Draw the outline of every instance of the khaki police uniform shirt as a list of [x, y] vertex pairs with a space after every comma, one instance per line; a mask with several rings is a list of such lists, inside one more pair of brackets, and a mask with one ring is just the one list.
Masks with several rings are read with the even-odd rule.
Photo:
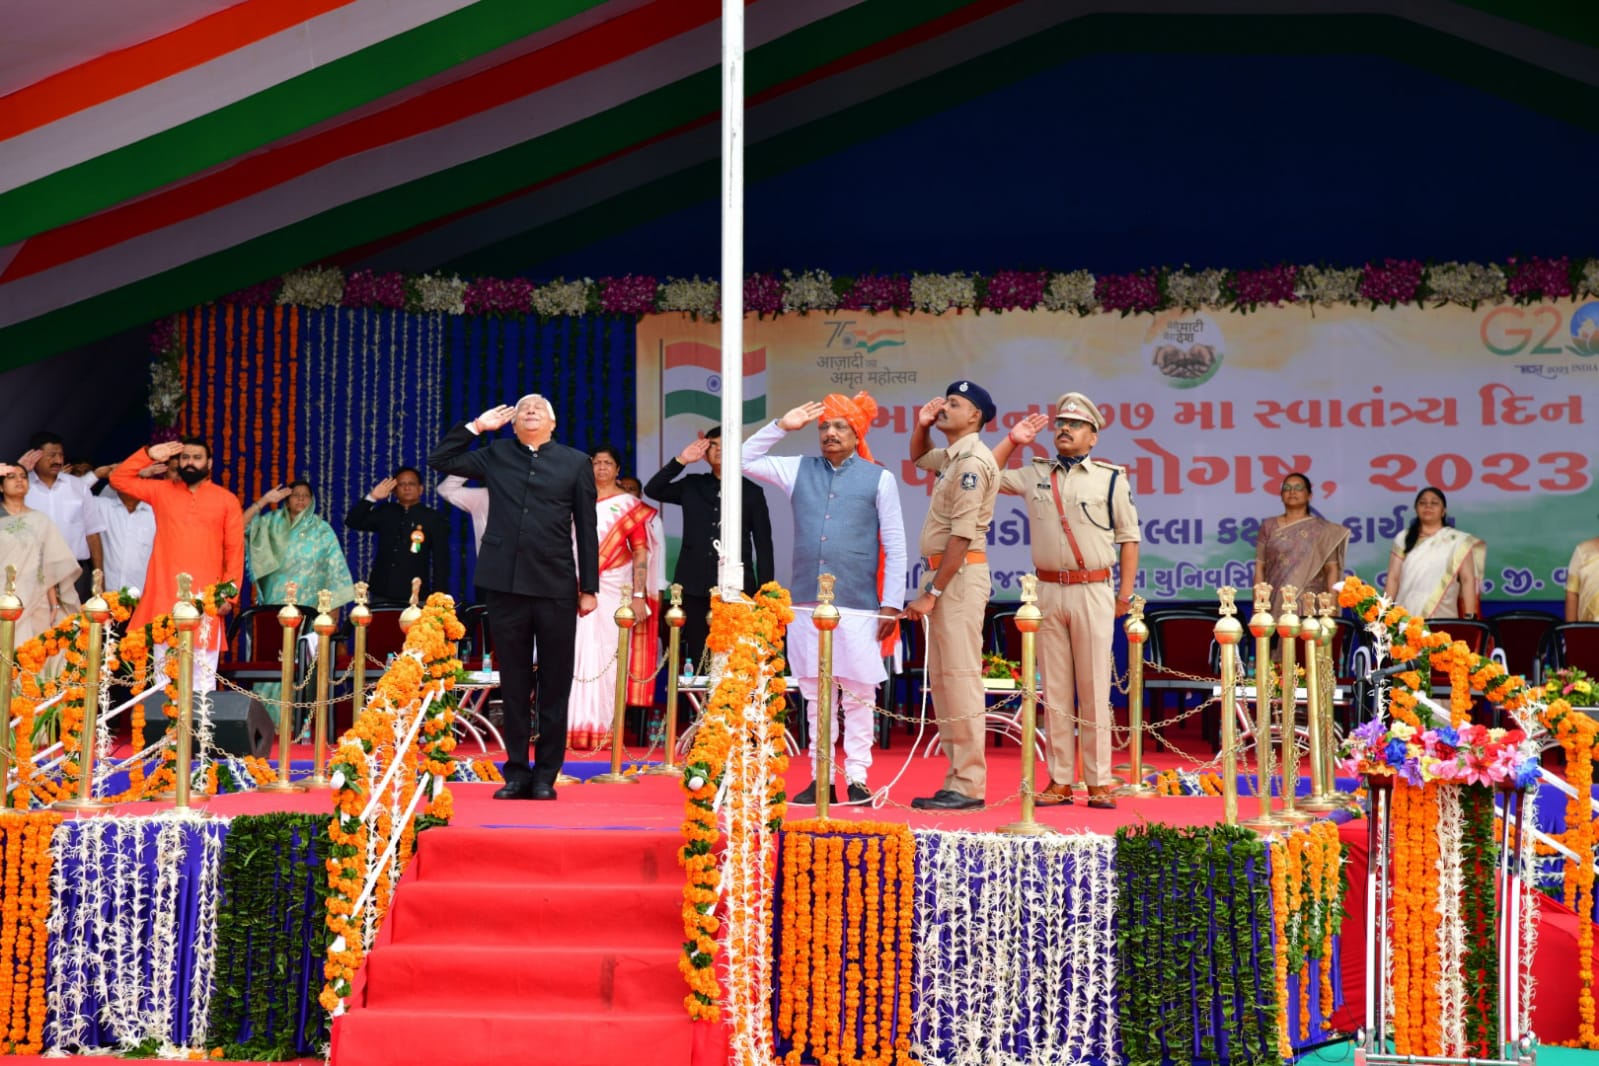
[[1090, 458], [1062, 473], [1054, 459], [1036, 458], [1021, 468], [1001, 471], [998, 491], [1027, 498], [1034, 567], [1045, 570], [1077, 570], [1078, 564], [1062, 526], [1050, 481], [1059, 486], [1062, 509], [1082, 554], [1085, 570], [1108, 568], [1119, 562], [1118, 544], [1142, 540], [1137, 513], [1131, 500], [1128, 476], [1124, 469]]
[[990, 450], [975, 432], [944, 448], [934, 448], [915, 461], [919, 468], [938, 472], [926, 518], [921, 532], [918, 551], [924, 557], [943, 553], [950, 537], [964, 537], [970, 541], [971, 550], [986, 550], [986, 537], [992, 521], [999, 470]]

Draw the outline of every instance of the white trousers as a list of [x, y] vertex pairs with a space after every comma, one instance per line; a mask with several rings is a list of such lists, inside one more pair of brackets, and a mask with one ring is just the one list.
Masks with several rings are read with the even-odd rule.
[[[834, 676], [835, 686], [843, 691], [841, 699], [835, 694], [832, 730], [835, 749], [841, 732], [843, 734], [845, 781], [865, 784], [872, 759], [877, 689], [876, 684]], [[813, 780], [816, 774], [816, 712], [819, 687], [817, 677], [798, 677], [798, 686], [807, 704]]]
[[[216, 687], [216, 672], [219, 661], [219, 649], [202, 649], [198, 648], [194, 651], [193, 690], [194, 695], [210, 694]], [[155, 650], [153, 658], [153, 670], [152, 677], [164, 685], [167, 679], [164, 670], [166, 655], [170, 652], [175, 657], [178, 653], [165, 645], [160, 645]]]

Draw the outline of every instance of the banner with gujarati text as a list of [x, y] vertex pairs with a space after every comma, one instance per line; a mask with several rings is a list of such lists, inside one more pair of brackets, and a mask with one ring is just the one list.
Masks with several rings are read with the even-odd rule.
[[[1282, 510], [1277, 494], [1286, 473], [1304, 471], [1314, 486], [1313, 510], [1350, 529], [1348, 568], [1381, 581], [1393, 539], [1409, 523], [1416, 491], [1430, 484], [1446, 492], [1454, 525], [1488, 541], [1485, 596], [1499, 600], [1559, 600], [1572, 548], [1599, 528], [1594, 418], [1599, 402], [1599, 303], [1566, 301], [1527, 307], [1354, 309], [1283, 307], [1248, 314], [1204, 311], [1123, 317], [1040, 312], [882, 316], [840, 311], [746, 320], [745, 434], [804, 401], [866, 388], [880, 405], [870, 448], [900, 481], [910, 551], [914, 552], [933, 480], [909, 462], [908, 445], [916, 408], [966, 377], [989, 389], [1000, 412], [983, 434], [991, 446], [1031, 411], [1053, 416], [1058, 395], [1079, 390], [1096, 402], [1107, 421], [1093, 455], [1126, 467], [1144, 533], [1137, 587], [1148, 600], [1212, 599], [1216, 585], [1251, 586], [1259, 521]], [[721, 384], [718, 323], [672, 314], [644, 317], [638, 332], [638, 450], [643, 477], [653, 472], [717, 418]], [[1027, 512], [1019, 497], [999, 497], [988, 545], [997, 598], [1017, 598], [1020, 576], [1031, 569]], [[775, 490], [767, 492], [776, 535], [776, 574], [785, 583], [789, 573], [789, 505]], [[817, 435], [810, 429], [790, 434], [775, 453], [816, 453]], [[1048, 431], [1012, 462], [1053, 451]], [[923, 580], [920, 560], [912, 558], [911, 586]], [[681, 516], [668, 507], [674, 532]]]

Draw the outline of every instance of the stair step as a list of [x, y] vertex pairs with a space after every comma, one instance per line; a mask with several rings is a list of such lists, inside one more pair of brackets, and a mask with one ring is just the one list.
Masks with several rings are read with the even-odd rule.
[[570, 950], [615, 943], [669, 945], [681, 940], [682, 883], [635, 884], [551, 883], [519, 884], [415, 880], [397, 890], [387, 920], [394, 943], [501, 946], [560, 946]]
[[508, 828], [452, 827], [419, 835], [415, 875], [428, 881], [551, 882], [614, 880], [681, 884], [682, 872], [677, 859], [682, 839], [678, 831], [624, 830], [541, 830]]
[[[693, 1028], [681, 1006], [669, 1013], [485, 1012], [366, 1007], [335, 1019], [332, 1061], [341, 1066], [437, 1066], [441, 1063], [470, 1063], [474, 1066], [535, 1066], [546, 1063], [564, 1066], [616, 1066], [618, 1062], [688, 1063], [692, 1054]], [[618, 1058], [619, 1048], [634, 1049], [624, 1058]]]
[[540, 1010], [595, 1014], [680, 1011], [686, 986], [676, 964], [681, 952], [668, 948], [615, 948], [578, 951], [562, 948], [476, 947], [389, 944], [375, 949], [367, 960], [366, 1008], [437, 1009], [446, 990], [471, 989], [471, 1010], [512, 1012], [536, 1005]]

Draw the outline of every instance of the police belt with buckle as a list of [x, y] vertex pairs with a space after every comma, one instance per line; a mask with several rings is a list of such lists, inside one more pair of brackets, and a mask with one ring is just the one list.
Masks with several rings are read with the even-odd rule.
[[1108, 581], [1112, 575], [1110, 567], [1091, 570], [1067, 570], [1063, 571], [1039, 569], [1035, 572], [1039, 581], [1048, 584], [1074, 585], [1100, 583]]
[[[980, 550], [973, 550], [966, 553], [963, 565], [986, 563], [986, 551]], [[940, 553], [926, 556], [926, 569], [934, 571], [938, 569], [944, 556]]]

